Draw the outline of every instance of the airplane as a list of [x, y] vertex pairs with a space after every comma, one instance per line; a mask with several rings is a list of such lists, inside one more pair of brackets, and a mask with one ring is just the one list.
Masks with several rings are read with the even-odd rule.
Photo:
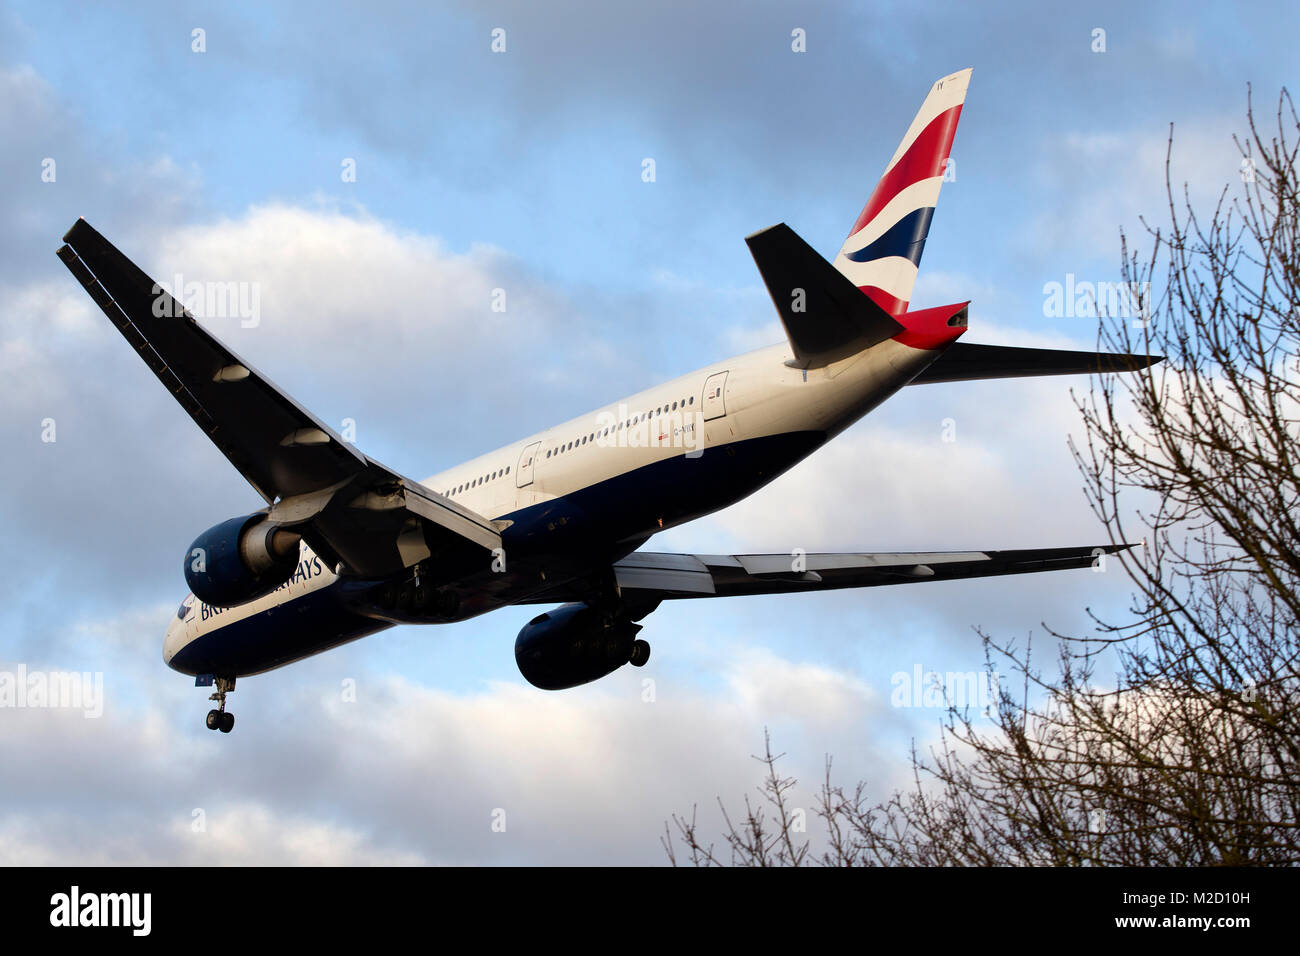
[[1087, 567], [1130, 544], [1012, 550], [888, 553], [669, 554], [639, 550], [654, 534], [730, 506], [771, 482], [906, 386], [993, 378], [1136, 371], [1163, 357], [959, 343], [968, 326], [968, 302], [910, 310], [912, 291], [972, 72], [967, 68], [934, 83], [833, 262], [827, 262], [783, 222], [745, 238], [784, 328], [787, 341], [707, 365], [417, 481], [366, 456], [201, 327], [187, 310], [81, 218], [67, 231], [57, 255], [158, 378], [265, 502], [258, 510], [220, 522], [198, 536], [185, 554], [184, 573], [190, 590], [163, 635], [163, 661], [212, 691], [206, 727], [229, 734], [235, 722], [226, 702], [239, 677], [263, 673], [398, 624], [451, 624], [510, 605], [557, 605], [529, 620], [515, 639], [516, 664], [526, 681], [546, 691], [575, 687], [650, 658], [640, 622], [665, 600], [814, 592]]

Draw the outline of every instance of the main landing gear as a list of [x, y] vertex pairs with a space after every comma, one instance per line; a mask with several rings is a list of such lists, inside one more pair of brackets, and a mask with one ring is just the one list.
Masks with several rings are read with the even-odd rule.
[[629, 663], [634, 666], [639, 667], [645, 666], [650, 657], [650, 646], [648, 642], [642, 639], [637, 639], [633, 642], [631, 655], [629, 659]]
[[218, 701], [218, 708], [209, 711], [206, 718], [206, 727], [211, 730], [218, 730], [223, 733], [230, 733], [234, 725], [234, 714], [225, 710], [227, 693], [234, 690], [235, 678], [223, 678], [217, 677], [213, 679], [218, 690], [210, 696], [210, 700]]

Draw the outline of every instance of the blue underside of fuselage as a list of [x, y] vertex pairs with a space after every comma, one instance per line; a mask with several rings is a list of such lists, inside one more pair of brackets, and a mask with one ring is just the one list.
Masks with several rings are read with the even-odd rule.
[[[621, 474], [558, 498], [499, 516], [513, 523], [501, 537], [507, 553], [543, 559], [553, 554], [557, 565], [575, 574], [583, 571], [576, 556], [590, 556], [599, 562], [615, 560], [656, 532], [722, 508], [752, 493], [824, 444], [828, 436], [821, 432], [796, 432], [743, 441], [707, 449], [697, 457], [676, 456]], [[262, 672], [392, 626], [387, 622], [359, 614], [345, 606], [345, 591], [336, 584], [204, 634], [179, 649], [168, 663], [175, 670], [192, 675], [245, 676]]]

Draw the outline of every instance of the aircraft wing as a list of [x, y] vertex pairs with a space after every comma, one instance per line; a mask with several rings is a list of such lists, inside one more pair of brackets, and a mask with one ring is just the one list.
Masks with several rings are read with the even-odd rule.
[[449, 559], [479, 559], [475, 552], [500, 547], [499, 529], [493, 522], [368, 458], [196, 323], [193, 315], [81, 218], [68, 230], [58, 256], [171, 394], [270, 507], [269, 518], [299, 531], [316, 552], [360, 575], [384, 575], [443, 551]]
[[911, 385], [944, 382], [1075, 374], [1124, 372], [1140, 370], [1163, 360], [1162, 356], [1014, 347], [955, 342], [947, 348], [941, 356], [911, 381]]
[[[648, 613], [662, 600], [808, 592], [1094, 567], [1102, 555], [1132, 548], [1132, 544], [988, 551], [930, 552], [787, 553], [736, 555], [708, 555], [635, 552], [613, 564], [613, 572], [624, 601], [640, 615]], [[525, 603], [552, 603], [582, 599], [582, 592], [565, 587], [536, 596]]]

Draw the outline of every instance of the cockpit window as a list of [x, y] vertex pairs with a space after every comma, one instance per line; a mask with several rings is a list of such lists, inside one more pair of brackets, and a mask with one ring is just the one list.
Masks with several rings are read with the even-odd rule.
[[178, 609], [176, 617], [180, 620], [184, 620], [190, 611], [187, 601], [182, 603]]

